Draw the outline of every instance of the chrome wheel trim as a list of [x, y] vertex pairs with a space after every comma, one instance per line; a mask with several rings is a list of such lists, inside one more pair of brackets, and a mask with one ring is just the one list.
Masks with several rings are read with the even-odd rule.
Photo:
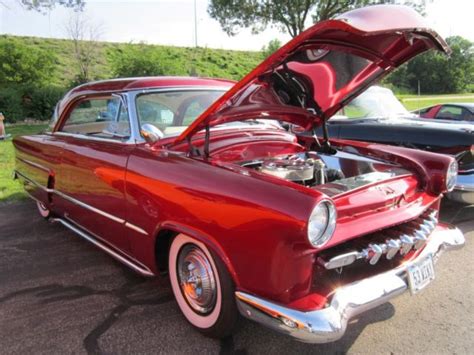
[[213, 269], [209, 260], [205, 252], [195, 245], [191, 244], [185, 244], [179, 252], [176, 268], [180, 290], [184, 298], [193, 311], [198, 314], [205, 315], [213, 311], [217, 300], [217, 284]]

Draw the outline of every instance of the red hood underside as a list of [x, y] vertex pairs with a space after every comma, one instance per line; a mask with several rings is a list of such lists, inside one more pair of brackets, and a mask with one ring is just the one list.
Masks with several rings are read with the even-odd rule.
[[321, 22], [310, 28], [292, 40], [264, 61], [213, 104], [176, 139], [175, 144], [183, 141], [208, 125], [213, 126], [229, 122], [250, 119], [275, 119], [297, 124], [308, 129], [330, 117], [342, 107], [374, 82], [413, 57], [432, 48], [448, 53], [450, 49], [441, 37], [428, 27], [420, 15], [408, 7], [391, 5], [377, 5], [351, 11], [344, 14], [335, 19]]

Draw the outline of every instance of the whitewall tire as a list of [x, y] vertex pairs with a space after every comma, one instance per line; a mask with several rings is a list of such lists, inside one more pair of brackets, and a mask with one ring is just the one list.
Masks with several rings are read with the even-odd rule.
[[174, 295], [179, 307], [187, 320], [195, 327], [203, 333], [209, 336], [218, 338], [227, 336], [231, 333], [238, 317], [238, 313], [235, 302], [234, 287], [232, 280], [223, 262], [202, 243], [184, 234], [178, 234], [172, 242], [169, 254], [169, 276]]
[[41, 202], [37, 201], [36, 204], [37, 204], [37, 208], [41, 216], [46, 219], [50, 217], [51, 213], [51, 211]]

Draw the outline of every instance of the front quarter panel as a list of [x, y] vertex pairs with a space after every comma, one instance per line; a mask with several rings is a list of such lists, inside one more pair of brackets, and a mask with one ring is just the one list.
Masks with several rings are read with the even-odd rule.
[[154, 151], [142, 145], [134, 151], [129, 160], [126, 189], [129, 214], [128, 221], [146, 231], [148, 235], [135, 238], [131, 241], [133, 253], [148, 266], [155, 268], [154, 251], [154, 238], [162, 228], [194, 235], [215, 250], [225, 261], [239, 289], [249, 290], [276, 300], [287, 301], [290, 294], [294, 296], [308, 289], [311, 277], [311, 268], [307, 267], [313, 256], [306, 253], [308, 246], [306, 239], [306, 221], [317, 199], [314, 195], [310, 195], [297, 190], [215, 166], [207, 162], [191, 159], [183, 155], [166, 151]]

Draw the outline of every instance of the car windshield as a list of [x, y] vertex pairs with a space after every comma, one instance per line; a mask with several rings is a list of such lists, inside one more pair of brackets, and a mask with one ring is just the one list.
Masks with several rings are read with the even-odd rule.
[[371, 87], [352, 101], [345, 107], [338, 112], [336, 116], [347, 118], [378, 118], [391, 119], [403, 117], [412, 117], [416, 116], [409, 112], [395, 96], [391, 90], [380, 87]]
[[136, 107], [140, 125], [151, 124], [162, 131], [165, 136], [178, 134], [183, 131], [218, 98], [223, 95], [225, 91], [219, 90], [185, 90], [181, 91], [174, 91], [147, 93], [139, 95], [136, 100]]

